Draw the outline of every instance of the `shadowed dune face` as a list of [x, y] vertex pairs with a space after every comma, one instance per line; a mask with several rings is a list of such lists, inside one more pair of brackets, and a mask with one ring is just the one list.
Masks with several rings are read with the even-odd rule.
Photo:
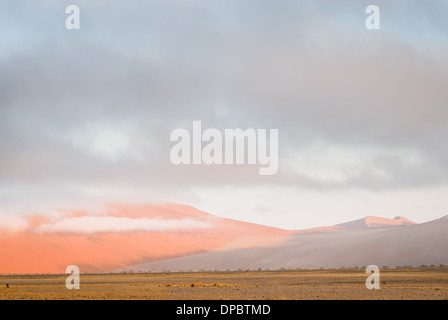
[[[252, 248], [243, 248], [224, 251], [214, 250], [189, 256], [133, 266], [122, 270], [132, 270], [157, 271], [168, 270], [177, 271], [181, 269], [190, 270], [227, 270], [268, 268], [273, 270], [283, 268], [318, 268], [322, 267], [331, 268], [376, 265], [380, 266], [429, 265], [448, 264], [448, 218], [443, 218], [422, 224], [399, 225], [393, 226], [348, 228], [336, 227], [318, 228], [297, 232], [290, 236], [288, 242], [276, 245]], [[358, 225], [358, 219], [353, 224]]]
[[41, 215], [35, 215], [27, 218], [27, 227], [22, 231], [0, 233], [0, 273], [64, 273], [66, 266], [74, 264], [80, 267], [81, 272], [106, 272], [128, 266], [203, 252], [219, 248], [229, 243], [237, 247], [250, 243], [249, 239], [278, 239], [291, 233], [284, 230], [217, 217], [191, 207], [182, 205], [147, 205], [135, 206], [118, 204], [108, 206], [104, 212], [96, 214], [80, 211], [66, 211], [56, 218], [51, 218]]

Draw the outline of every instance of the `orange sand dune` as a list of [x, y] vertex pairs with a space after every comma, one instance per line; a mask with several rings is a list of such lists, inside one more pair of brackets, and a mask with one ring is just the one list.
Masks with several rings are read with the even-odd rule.
[[[104, 213], [94, 215], [82, 211], [64, 212], [61, 217], [53, 220], [41, 215], [31, 216], [28, 220], [28, 229], [18, 232], [0, 234], [0, 273], [64, 273], [67, 266], [73, 264], [79, 266], [81, 272], [107, 272], [124, 267], [213, 250], [230, 243], [234, 246], [242, 238], [241, 244], [243, 248], [250, 238], [272, 239], [278, 244], [279, 237], [290, 235], [289, 231], [217, 217], [188, 206], [178, 205], [142, 205], [138, 206], [124, 205], [110, 205]], [[83, 232], [66, 230], [73, 224], [86, 223], [93, 216], [99, 224], [103, 221], [106, 226], [85, 225], [86, 231], [100, 227], [101, 232]], [[172, 229], [160, 231], [150, 229], [160, 227]], [[137, 230], [128, 230], [124, 224], [129, 224]], [[108, 226], [112, 231], [104, 231]], [[115, 231], [123, 227], [125, 231]], [[137, 228], [141, 223], [142, 229]], [[193, 227], [187, 227], [190, 223]], [[199, 223], [199, 227], [194, 227]]]

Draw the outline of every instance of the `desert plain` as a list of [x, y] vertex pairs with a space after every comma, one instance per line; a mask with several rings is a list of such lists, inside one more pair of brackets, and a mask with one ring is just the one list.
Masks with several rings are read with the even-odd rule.
[[368, 290], [364, 284], [368, 276], [363, 268], [343, 269], [313, 269], [262, 271], [199, 272], [119, 274], [80, 274], [80, 289], [67, 290], [65, 283], [67, 274], [47, 275], [0, 275], [0, 299], [5, 300], [92, 300], [124, 300], [228, 300], [350, 300], [448, 300], [448, 267], [428, 267], [412, 268], [401, 268], [380, 270], [380, 288]]

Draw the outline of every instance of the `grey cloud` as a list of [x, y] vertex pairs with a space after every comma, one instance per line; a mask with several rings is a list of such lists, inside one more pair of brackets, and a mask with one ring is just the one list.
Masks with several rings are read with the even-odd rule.
[[[341, 7], [328, 1], [318, 3], [289, 1], [274, 5], [271, 1], [192, 1], [187, 4], [176, 1], [139, 3], [126, 7], [114, 2], [81, 2], [83, 24], [79, 33], [64, 30], [59, 11], [65, 6], [48, 2], [34, 7], [48, 20], [40, 30], [41, 16], [31, 19], [38, 42], [22, 43], [23, 51], [12, 50], [0, 59], [0, 184], [6, 189], [11, 183], [22, 185], [24, 189], [63, 188], [79, 196], [81, 187], [128, 189], [143, 194], [164, 190], [173, 192], [193, 186], [244, 185], [297, 185], [309, 188], [409, 188], [446, 182], [448, 152], [444, 139], [448, 134], [447, 88], [448, 83], [447, 44], [435, 45], [431, 51], [416, 46], [389, 16], [390, 25], [375, 34], [363, 29], [363, 15], [361, 10], [358, 29], [355, 12], [364, 6], [352, 1], [341, 2]], [[204, 126], [219, 128], [278, 128], [280, 132], [280, 169], [277, 176], [261, 178], [253, 166], [176, 167], [169, 162], [169, 132], [178, 127], [190, 128], [193, 120], [203, 120]], [[355, 149], [367, 146], [383, 148], [385, 153], [395, 149], [410, 149], [426, 155], [419, 165], [407, 167], [392, 155], [382, 159], [373, 159], [375, 168], [388, 173], [388, 179], [380, 180], [368, 169], [341, 183], [317, 181], [303, 173], [295, 173], [285, 165], [289, 151], [305, 149], [318, 139], [329, 145], [348, 145]], [[120, 124], [128, 124], [134, 129], [127, 133], [128, 145], [143, 157], [122, 156], [114, 160], [99, 157], [69, 140], [73, 133], [104, 124], [114, 127], [120, 133]], [[428, 30], [445, 31], [448, 25], [438, 12], [443, 3], [431, 0], [423, 13], [432, 19]], [[14, 12], [23, 22], [33, 14], [30, 10], [22, 12], [16, 8]], [[390, 14], [401, 16], [397, 5]], [[12, 10], [13, 2], [7, 2], [7, 9]]]

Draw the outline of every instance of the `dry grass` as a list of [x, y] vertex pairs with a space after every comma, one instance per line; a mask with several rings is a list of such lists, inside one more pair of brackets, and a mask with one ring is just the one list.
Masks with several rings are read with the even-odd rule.
[[362, 269], [340, 270], [293, 270], [271, 271], [228, 272], [177, 273], [155, 274], [137, 274], [81, 275], [81, 290], [68, 290], [65, 286], [66, 275], [28, 276], [0, 276], [0, 299], [149, 299], [235, 299], [239, 300], [250, 299], [364, 299], [448, 299], [448, 268], [402, 268], [381, 271], [381, 288], [377, 290], [369, 290], [364, 286], [367, 276]]

